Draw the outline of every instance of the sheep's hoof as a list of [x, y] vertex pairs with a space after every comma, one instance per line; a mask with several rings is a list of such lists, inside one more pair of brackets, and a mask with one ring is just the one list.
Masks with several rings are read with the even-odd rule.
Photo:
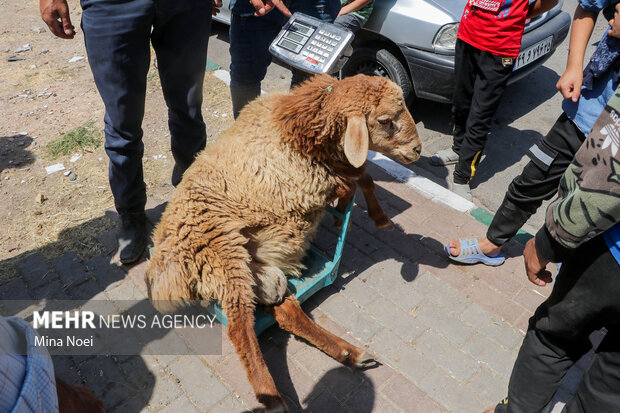
[[[342, 229], [342, 222], [340, 219], [336, 218], [334, 220], [334, 227], [337, 231], [341, 231]], [[349, 224], [347, 228], [347, 234], [351, 229], [351, 221], [349, 221]]]
[[364, 351], [358, 358], [358, 359], [355, 364], [355, 367], [360, 368], [369, 368], [378, 365], [378, 363], [374, 358], [373, 356]]
[[334, 227], [335, 229], [340, 230], [342, 227], [342, 220], [336, 217], [334, 217]]
[[386, 216], [381, 217], [381, 218], [374, 220], [375, 224], [376, 227], [380, 229], [387, 230], [392, 230], [393, 228], [393, 224], [390, 219]]
[[384, 230], [389, 230], [387, 231], [393, 230], [394, 227], [392, 222], [389, 219], [386, 223], [376, 224], [377, 228]]
[[262, 396], [264, 397], [259, 397], [259, 401], [265, 406], [265, 413], [284, 413], [288, 412], [287, 407], [282, 398], [278, 396]]
[[278, 406], [275, 406], [268, 408], [265, 409], [265, 412], [268, 413], [284, 413], [288, 412], [286, 406], [282, 405]]

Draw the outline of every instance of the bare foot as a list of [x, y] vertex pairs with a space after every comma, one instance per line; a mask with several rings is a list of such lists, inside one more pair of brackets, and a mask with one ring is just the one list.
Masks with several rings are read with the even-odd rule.
[[[501, 251], [501, 246], [498, 246], [489, 241], [487, 238], [479, 238], [478, 241], [482, 253], [489, 257], [494, 257], [498, 255]], [[449, 242], [450, 251], [451, 256], [458, 256], [460, 253], [460, 243], [458, 239], [454, 239]]]

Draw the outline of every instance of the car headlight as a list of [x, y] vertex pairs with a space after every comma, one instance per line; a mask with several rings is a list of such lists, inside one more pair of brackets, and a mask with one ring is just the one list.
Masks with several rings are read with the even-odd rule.
[[437, 33], [433, 41], [433, 45], [436, 50], [441, 51], [452, 52], [454, 51], [457, 38], [457, 34], [459, 25], [458, 23], [451, 23], [441, 27]]

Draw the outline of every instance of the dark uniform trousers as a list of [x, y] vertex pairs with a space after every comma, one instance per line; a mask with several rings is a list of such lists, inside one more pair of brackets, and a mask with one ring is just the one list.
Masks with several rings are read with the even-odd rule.
[[549, 403], [567, 372], [592, 346], [589, 340], [591, 333], [605, 327], [607, 334], [597, 349], [593, 362], [585, 373], [573, 398], [567, 403], [563, 412], [572, 413], [620, 412], [620, 266], [608, 249], [602, 235], [579, 246], [570, 257], [563, 262], [549, 298], [539, 306], [529, 323], [529, 327], [518, 355], [510, 378], [507, 405], [497, 405], [495, 413], [541, 413]]
[[142, 122], [144, 114], [147, 78], [150, 62], [150, 44], [154, 47], [163, 94], [168, 108], [168, 121], [171, 137], [171, 150], [178, 170], [177, 181], [192, 162], [195, 156], [206, 145], [206, 134], [201, 109], [208, 40], [210, 34], [212, 0], [80, 0], [83, 12], [81, 25], [84, 33], [87, 54], [96, 85], [105, 106], [105, 149], [109, 159], [109, 179], [117, 210], [120, 214], [143, 211], [146, 201], [145, 184], [143, 178], [142, 156], [144, 152]]

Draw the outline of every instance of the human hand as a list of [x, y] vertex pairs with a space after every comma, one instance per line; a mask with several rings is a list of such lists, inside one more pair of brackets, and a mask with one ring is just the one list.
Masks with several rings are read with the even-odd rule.
[[220, 11], [220, 9], [222, 6], [222, 0], [212, 0], [212, 16], [216, 16]]
[[580, 96], [582, 83], [583, 79], [583, 72], [581, 68], [567, 68], [558, 81], [555, 88], [561, 92], [562, 96], [566, 99], [570, 98], [573, 102], [577, 102]]
[[529, 280], [534, 284], [540, 286], [544, 286], [553, 281], [550, 271], [546, 270], [546, 266], [549, 262], [549, 261], [539, 256], [536, 249], [535, 242], [535, 238], [531, 238], [526, 244], [523, 253], [526, 273]]
[[40, 10], [42, 19], [46, 23], [53, 34], [64, 39], [72, 39], [75, 35], [75, 29], [71, 22], [68, 6], [66, 0], [40, 0]]
[[255, 16], [263, 16], [265, 15], [275, 8], [279, 10], [287, 17], [291, 17], [291, 13], [287, 7], [283, 4], [281, 0], [250, 0], [250, 3], [256, 8]]
[[608, 34], [608, 35], [613, 37], [620, 38], [620, 19], [618, 19], [618, 13], [620, 13], [620, 3], [619, 3], [615, 5], [615, 8], [613, 18], [609, 20], [610, 31], [609, 29]]

